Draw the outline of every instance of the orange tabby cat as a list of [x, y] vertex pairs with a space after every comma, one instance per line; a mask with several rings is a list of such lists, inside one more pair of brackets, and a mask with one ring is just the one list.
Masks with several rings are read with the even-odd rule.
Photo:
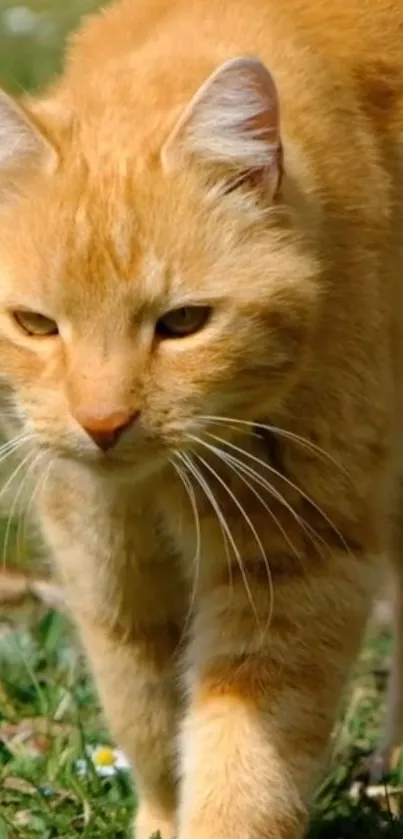
[[[84, 642], [114, 735], [134, 763], [140, 800], [136, 826], [138, 839], [159, 830], [165, 839], [295, 839], [305, 831], [309, 804], [323, 768], [341, 694], [383, 574], [381, 554], [399, 559], [402, 458], [403, 178], [403, 6], [393, 0], [123, 0], [88, 22], [71, 45], [64, 77], [41, 99], [15, 104], [5, 93], [0, 99], [0, 365], [2, 388], [21, 461], [38, 481], [35, 499], [43, 529]], [[403, 693], [397, 669], [383, 754], [403, 735]], [[403, 660], [403, 565], [396, 562], [398, 641], [396, 659]]]

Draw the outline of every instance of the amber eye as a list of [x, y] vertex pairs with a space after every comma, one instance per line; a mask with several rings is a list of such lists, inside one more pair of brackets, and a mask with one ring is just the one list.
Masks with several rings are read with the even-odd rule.
[[186, 306], [168, 312], [158, 320], [156, 328], [157, 335], [163, 338], [182, 338], [193, 334], [200, 330], [206, 323], [211, 313], [210, 307], [206, 306]]
[[13, 318], [21, 329], [30, 336], [43, 337], [53, 336], [58, 334], [58, 327], [55, 321], [39, 313], [23, 310], [13, 311]]

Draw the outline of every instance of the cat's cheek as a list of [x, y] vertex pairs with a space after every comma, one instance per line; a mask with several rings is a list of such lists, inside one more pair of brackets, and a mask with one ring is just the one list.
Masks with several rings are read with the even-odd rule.
[[256, 324], [253, 339], [246, 350], [240, 358], [240, 367], [238, 376], [250, 376], [250, 382], [264, 382], [266, 386], [277, 387], [280, 382], [283, 387], [289, 377], [293, 379], [303, 365], [311, 344], [312, 330], [310, 320], [302, 320], [296, 321], [287, 316], [271, 314]]
[[299, 378], [309, 357], [309, 335], [299, 330], [273, 334], [267, 326], [266, 333], [263, 329], [259, 334], [256, 344], [240, 358], [240, 363], [232, 369], [231, 374], [218, 390], [217, 397], [224, 402], [230, 402], [232, 410], [251, 413], [256, 416], [258, 410], [265, 412], [280, 408], [283, 400]]
[[42, 388], [48, 386], [60, 388], [63, 375], [63, 367], [59, 353], [55, 352], [53, 347], [40, 347], [39, 351], [33, 344], [32, 349], [27, 346], [0, 340], [0, 350], [2, 361], [2, 376], [15, 388], [28, 386], [33, 387], [36, 383]]
[[0, 352], [2, 361], [1, 366], [1, 373], [3, 381], [14, 388], [31, 382], [41, 376], [43, 369], [43, 364], [40, 359], [33, 353], [25, 351], [20, 347], [5, 340], [0, 340]]
[[302, 310], [296, 314], [292, 310], [287, 312], [271, 313], [263, 322], [261, 331], [262, 339], [261, 353], [263, 360], [267, 361], [272, 369], [274, 374], [278, 374], [283, 376], [292, 375], [303, 366], [312, 342], [315, 320], [310, 312]]

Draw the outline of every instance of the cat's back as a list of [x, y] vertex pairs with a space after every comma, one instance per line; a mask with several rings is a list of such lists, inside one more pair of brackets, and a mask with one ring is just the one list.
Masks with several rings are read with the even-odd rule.
[[[326, 56], [329, 62], [333, 62], [346, 82], [352, 86], [367, 113], [380, 131], [403, 131], [403, 55], [401, 47], [403, 36], [403, 4], [396, 0], [301, 0], [268, 1], [268, 5], [281, 8], [282, 22], [289, 16], [299, 33], [303, 31], [313, 47]], [[265, 5], [265, 0], [260, 0], [261, 5]]]
[[331, 64], [337, 65], [341, 73], [362, 88], [362, 93], [385, 111], [395, 106], [394, 114], [403, 114], [403, 55], [401, 47], [403, 36], [403, 4], [395, 0], [280, 0], [200, 0], [121, 0], [105, 10], [102, 16], [91, 19], [73, 48], [74, 55], [91, 65], [99, 58], [118, 58], [137, 51], [145, 58], [153, 54], [155, 60], [169, 51], [173, 66], [182, 53], [200, 57], [207, 42], [214, 45], [217, 56], [223, 51], [251, 52], [259, 55], [270, 64], [270, 53], [275, 64], [283, 55], [286, 60], [290, 42], [298, 53], [298, 46], [306, 48], [301, 61], [308, 68], [314, 54], [324, 55]]
[[299, 130], [301, 113], [309, 106], [305, 119], [318, 122], [320, 117], [338, 110], [341, 117], [356, 105], [371, 131], [380, 136], [392, 135], [400, 140], [403, 133], [403, 4], [395, 0], [235, 0], [121, 0], [108, 7], [101, 15], [91, 18], [70, 46], [65, 81], [77, 100], [83, 99], [88, 111], [97, 110], [97, 123], [104, 110], [130, 102], [139, 138], [143, 126], [147, 145], [153, 135], [158, 142], [170, 121], [212, 71], [224, 61], [236, 55], [249, 54], [259, 57], [273, 73], [279, 86], [284, 121], [293, 133], [295, 119]]

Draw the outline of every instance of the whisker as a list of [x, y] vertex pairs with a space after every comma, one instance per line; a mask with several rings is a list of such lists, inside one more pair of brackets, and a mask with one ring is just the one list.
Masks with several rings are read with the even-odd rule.
[[[43, 456], [42, 452], [36, 454], [32, 452], [30, 454], [33, 458], [27, 467], [27, 470], [17, 490], [10, 509], [3, 541], [2, 562], [4, 568], [6, 565], [9, 540], [11, 527], [14, 519], [15, 513], [18, 509], [18, 502], [29, 479], [36, 466]], [[20, 523], [19, 523], [17, 532], [16, 551], [19, 557], [19, 537]]]
[[[214, 477], [226, 491], [241, 514], [251, 531], [256, 541], [267, 569], [268, 560], [262, 543], [260, 538], [253, 523], [236, 496], [217, 472], [201, 455], [197, 454], [196, 457]], [[241, 557], [239, 565], [244, 582], [258, 625], [259, 619], [247, 577]], [[271, 575], [269, 575], [269, 583], [271, 596], [270, 619], [271, 617], [273, 594]], [[210, 448], [208, 444], [198, 438], [194, 438], [197, 442], [201, 444], [209, 450]]]
[[33, 439], [32, 435], [25, 433], [18, 434], [16, 437], [0, 446], [0, 464], [13, 452], [24, 445], [26, 443]]
[[[330, 550], [326, 541], [301, 515], [296, 513], [292, 506], [284, 497], [279, 490], [273, 487], [268, 480], [249, 465], [225, 451], [225, 455], [241, 470], [251, 478], [259, 486], [264, 489], [288, 511], [301, 529], [303, 530], [316, 550], [318, 549], [317, 542], [323, 545], [326, 549]], [[302, 561], [300, 556], [297, 551], [298, 560]], [[283, 535], [289, 540], [285, 531]]]
[[[170, 459], [171, 464], [183, 485], [191, 506], [193, 512], [195, 528], [196, 542], [195, 553], [192, 564], [194, 569], [192, 588], [189, 604], [188, 612], [184, 622], [184, 626], [178, 646], [180, 646], [183, 638], [186, 634], [189, 622], [194, 609], [195, 601], [199, 578], [200, 568], [201, 535], [200, 524], [200, 520], [195, 493], [192, 485], [186, 473], [184, 473], [179, 464], [172, 459]], [[175, 455], [181, 460], [179, 452]]]
[[[0, 499], [4, 494], [17, 476], [20, 472], [34, 455], [34, 454], [31, 450], [17, 466], [11, 475], [3, 486], [0, 492]], [[12, 512], [8, 517], [7, 530], [11, 525], [11, 518]], [[5, 554], [3, 548], [3, 567], [5, 567]], [[18, 491], [17, 496], [20, 494]]]
[[29, 460], [32, 457], [33, 453], [31, 450], [16, 467], [5, 483], [1, 489], [0, 494], [0, 500], [4, 494], [11, 483], [24, 466]]
[[[200, 554], [201, 533], [200, 532], [200, 519], [198, 511], [197, 504], [193, 487], [187, 476], [180, 467], [179, 464], [171, 460], [171, 463], [177, 474], [184, 486], [190, 502], [194, 516], [196, 536], [195, 560], [199, 558]], [[175, 455], [180, 458], [180, 454], [179, 452]]]
[[[237, 460], [226, 452], [221, 449], [204, 442], [208, 449], [227, 465], [240, 479], [258, 499], [280, 530], [296, 556], [300, 559], [295, 547], [290, 540], [281, 524], [268, 505], [250, 482], [241, 474], [242, 464], [238, 464]], [[243, 515], [252, 531], [260, 550], [266, 570], [270, 594], [270, 605], [269, 616], [265, 631], [270, 623], [273, 610], [274, 594], [273, 581], [270, 568], [270, 564], [267, 555], [257, 531], [250, 518], [242, 506], [239, 501], [239, 507], [242, 507]], [[225, 483], [226, 489], [235, 501], [235, 496]], [[203, 444], [202, 440], [198, 441]]]
[[20, 432], [10, 439], [5, 439], [3, 444], [0, 446], [0, 450], [5, 447], [30, 434], [31, 433], [25, 430], [20, 431]]
[[351, 550], [342, 534], [326, 513], [321, 508], [309, 495], [292, 481], [272, 466], [249, 452], [224, 439], [214, 435], [210, 435], [224, 445], [238, 452], [269, 471], [284, 481], [285, 484], [298, 493], [312, 506], [337, 536], [347, 553], [352, 556]]
[[[27, 524], [36, 498], [42, 488], [46, 482], [53, 464], [51, 460], [45, 469], [39, 477], [39, 479], [34, 487], [30, 498], [26, 507], [24, 517], [20, 521], [17, 534], [17, 553], [19, 552], [21, 544], [26, 541]], [[46, 461], [47, 455], [43, 451], [41, 455]], [[35, 463], [31, 470], [34, 470]], [[39, 465], [39, 461], [35, 462]]]
[[227, 562], [230, 588], [231, 592], [233, 587], [232, 568], [232, 563], [230, 553], [230, 547], [237, 559], [240, 555], [231, 531], [220, 506], [209, 485], [192, 459], [190, 453], [181, 452], [181, 458], [188, 471], [192, 474], [206, 496], [215, 513], [221, 531]]
[[209, 422], [221, 423], [230, 425], [232, 424], [247, 427], [253, 430], [257, 428], [294, 441], [298, 443], [312, 452], [319, 455], [336, 467], [349, 478], [349, 471], [341, 464], [327, 451], [310, 440], [294, 432], [273, 425], [239, 419], [205, 415], [200, 418]]
[[[272, 520], [279, 529], [292, 552], [300, 562], [302, 561], [300, 555], [283, 527], [271, 509], [250, 481], [247, 480], [242, 472], [245, 471], [239, 461], [216, 447], [210, 447], [212, 452], [227, 465], [258, 500], [269, 514]], [[274, 589], [270, 565], [264, 549], [262, 555], [267, 575], [270, 595], [270, 607], [268, 616], [264, 631], [265, 634], [272, 620], [274, 597]], [[253, 470], [249, 470], [254, 475]], [[247, 523], [251, 524], [251, 520]]]
[[[245, 476], [245, 474], [256, 480], [259, 476], [254, 470], [249, 469], [236, 458], [217, 448], [212, 446], [212, 450], [214, 450], [218, 457], [222, 458], [226, 464], [232, 468], [243, 482], [259, 501], [266, 510], [280, 531], [283, 537], [296, 557], [300, 559], [299, 553], [292, 542], [281, 523], [277, 518], [270, 507], [253, 485]], [[270, 486], [269, 482], [265, 482], [269, 488]]]

